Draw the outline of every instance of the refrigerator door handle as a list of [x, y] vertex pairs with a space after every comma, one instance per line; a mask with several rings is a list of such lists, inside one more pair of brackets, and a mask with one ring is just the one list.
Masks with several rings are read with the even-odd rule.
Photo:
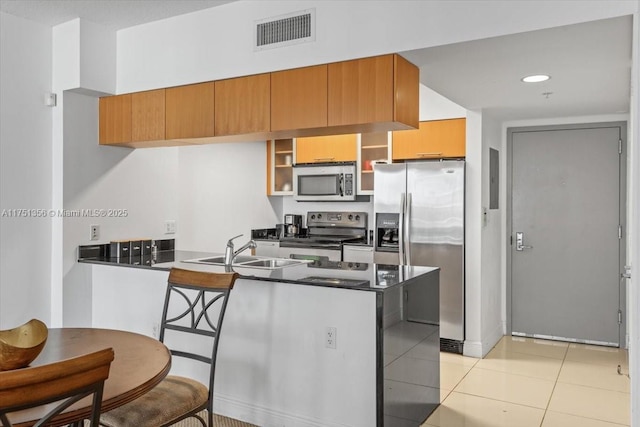
[[400, 210], [399, 216], [398, 235], [398, 247], [399, 261], [399, 265], [405, 265], [405, 258], [404, 235], [405, 218], [406, 206], [406, 197], [405, 193], [401, 193]]
[[405, 255], [406, 260], [405, 265], [411, 265], [411, 247], [410, 234], [411, 218], [412, 198], [412, 194], [407, 192], [406, 200], [405, 217], [405, 221], [403, 231], [404, 235]]

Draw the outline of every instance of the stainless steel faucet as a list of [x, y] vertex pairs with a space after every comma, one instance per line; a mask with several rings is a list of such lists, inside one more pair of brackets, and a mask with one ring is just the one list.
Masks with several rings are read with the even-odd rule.
[[249, 248], [256, 248], [256, 244], [254, 240], [250, 240], [244, 245], [236, 251], [234, 251], [234, 247], [233, 240], [239, 237], [243, 236], [243, 233], [228, 240], [225, 251], [224, 260], [225, 266], [231, 266], [236, 256], [245, 250]]

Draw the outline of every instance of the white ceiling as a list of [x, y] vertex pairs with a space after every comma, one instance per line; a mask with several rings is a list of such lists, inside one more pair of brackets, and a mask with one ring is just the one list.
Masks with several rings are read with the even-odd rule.
[[[511, 120], [626, 113], [629, 108], [632, 26], [632, 18], [623, 17], [418, 50], [401, 53], [421, 68], [421, 83], [467, 109], [482, 110], [500, 120]], [[200, 0], [0, 0], [0, 11], [53, 26], [78, 17], [115, 29], [119, 29], [225, 4], [232, 1]], [[524, 84], [519, 80], [525, 75], [543, 73], [553, 76], [549, 81], [536, 84]]]
[[[406, 52], [401, 54], [421, 68], [421, 83], [471, 111], [481, 109], [486, 113], [503, 120], [511, 120], [626, 113], [629, 109], [630, 97], [632, 20], [630, 16], [561, 27]], [[548, 74], [552, 79], [541, 83], [525, 84], [519, 80], [529, 74]]]
[[51, 26], [57, 25], [76, 18], [82, 18], [90, 22], [100, 24], [116, 30], [146, 23], [222, 5], [234, 1], [208, 0], [131, 0], [0, 0], [0, 11]]

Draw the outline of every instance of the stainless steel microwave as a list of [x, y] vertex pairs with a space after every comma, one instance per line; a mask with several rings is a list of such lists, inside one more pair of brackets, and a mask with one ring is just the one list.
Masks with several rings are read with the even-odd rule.
[[354, 162], [346, 162], [344, 163], [300, 164], [293, 166], [293, 186], [294, 200], [301, 201], [356, 201], [356, 167]]

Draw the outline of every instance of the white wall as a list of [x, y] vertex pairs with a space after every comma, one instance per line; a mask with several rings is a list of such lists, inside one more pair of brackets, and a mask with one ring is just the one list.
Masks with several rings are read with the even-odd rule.
[[466, 110], [462, 107], [422, 84], [420, 84], [419, 97], [419, 121], [439, 120], [466, 117]]
[[463, 349], [465, 355], [473, 357], [482, 357], [483, 353], [482, 321], [482, 284], [481, 280], [482, 264], [481, 254], [482, 246], [482, 113], [477, 111], [468, 111], [466, 123], [466, 140], [465, 201], [465, 341]]
[[[7, 209], [43, 209], [48, 211], [51, 206], [51, 139], [52, 109], [43, 104], [43, 95], [51, 90], [51, 32], [47, 27], [0, 12], [0, 211]], [[50, 325], [51, 316], [50, 281], [51, 237], [51, 220], [47, 215], [43, 218], [31, 217], [13, 217], [2, 215], [0, 219], [0, 329], [12, 328], [35, 317]]]
[[[618, 16], [635, 12], [636, 4], [628, 1], [535, 2], [520, 1], [506, 2], [473, 1], [457, 2], [435, 1], [385, 1], [367, 2], [364, 8], [362, 1], [243, 1], [118, 31], [117, 91], [123, 93], [244, 75], [421, 48]], [[252, 42], [254, 21], [307, 9], [316, 8], [316, 42], [254, 52]]]
[[254, 142], [252, 143], [223, 143], [199, 146], [180, 147], [178, 153], [179, 161], [177, 174], [173, 178], [178, 186], [174, 203], [177, 209], [177, 249], [213, 252], [224, 252], [226, 241], [233, 236], [245, 234], [234, 242], [238, 248], [251, 238], [251, 228], [271, 228], [282, 221], [280, 197], [266, 197], [266, 142]]
[[[126, 216], [82, 217], [67, 217], [63, 219], [63, 229], [64, 321], [65, 326], [83, 326], [90, 320], [90, 279], [84, 266], [76, 263], [78, 246], [99, 243], [107, 243], [113, 239], [164, 238], [164, 220], [178, 218], [178, 152], [176, 148], [158, 148], [139, 150], [99, 146], [97, 141], [98, 129], [98, 98], [66, 91], [64, 95], [64, 209], [68, 212], [85, 209], [126, 210]], [[100, 226], [100, 241], [89, 241], [89, 231], [92, 224]]]
[[505, 240], [502, 225], [503, 217], [502, 213], [506, 210], [506, 190], [502, 184], [499, 190], [499, 209], [489, 209], [490, 188], [490, 147], [499, 151], [499, 173], [501, 177], [506, 175], [506, 151], [502, 149], [502, 132], [501, 123], [483, 114], [482, 119], [482, 204], [483, 217], [486, 209], [486, 219], [482, 218], [482, 241], [481, 248], [482, 312], [481, 316], [482, 328], [483, 356], [495, 345], [505, 332], [503, 303], [504, 299], [504, 291], [502, 285], [502, 277], [505, 266], [502, 255]]

